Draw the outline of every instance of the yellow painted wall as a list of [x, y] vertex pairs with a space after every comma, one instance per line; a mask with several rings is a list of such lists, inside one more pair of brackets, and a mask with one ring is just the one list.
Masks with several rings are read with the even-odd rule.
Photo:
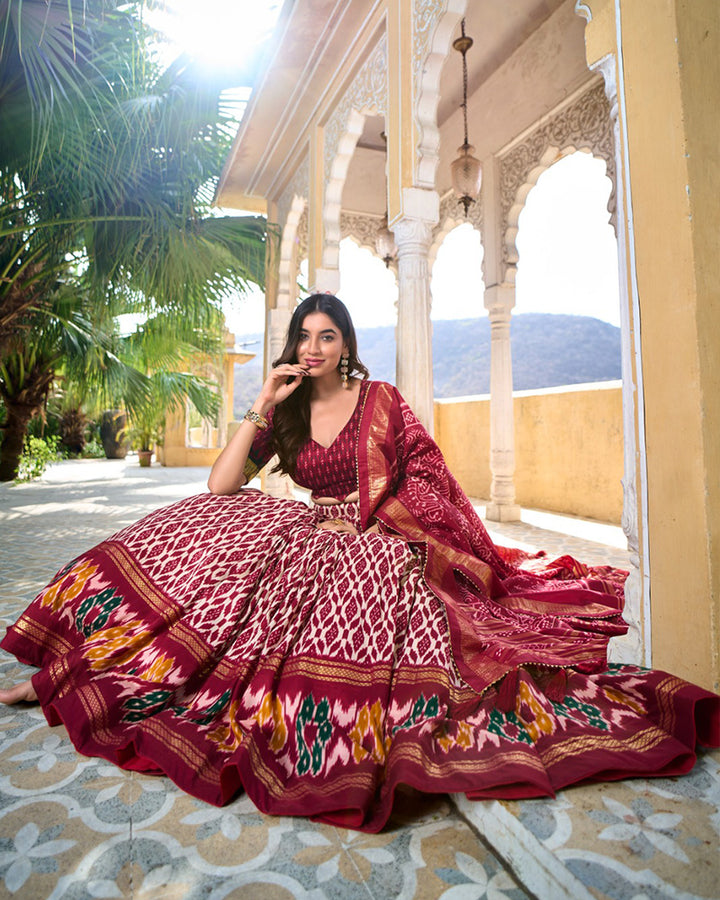
[[[550, 510], [619, 524], [622, 513], [623, 440], [621, 388], [616, 383], [515, 393], [514, 412], [516, 455], [516, 499], [521, 506]], [[450, 469], [470, 496], [488, 499], [490, 492], [490, 447], [489, 398], [468, 398], [463, 400], [441, 400], [435, 402], [435, 434]]]
[[714, 0], [655, 0], [650, 16], [644, 4], [622, 3], [622, 47], [626, 81], [627, 135], [634, 222], [634, 242], [640, 311], [647, 451], [649, 559], [653, 665], [682, 675], [713, 689], [720, 688], [720, 583], [718, 578], [720, 522], [720, 355], [718, 348], [720, 329], [720, 263], [718, 254], [720, 169], [718, 142], [720, 131], [720, 5]]
[[202, 466], [212, 466], [221, 452], [221, 448], [187, 447], [179, 446], [160, 448], [157, 454], [158, 460], [162, 465], [170, 467]]
[[607, 0], [584, 0], [592, 18], [586, 29], [587, 60], [591, 66], [610, 54], [622, 62], [621, 137], [631, 200], [631, 227], [627, 233], [634, 260], [639, 308], [647, 478], [647, 554], [640, 560], [645, 577], [649, 578], [653, 666], [668, 670], [716, 691], [720, 690], [720, 364], [720, 256], [718, 252], [720, 177], [720, 4], [715, 0], [656, 0], [651, 4], [620, 0], [620, 22], [615, 20], [616, 4]]
[[708, 623], [708, 647], [711, 670], [709, 678], [702, 677], [706, 685], [720, 692], [720, 253], [718, 245], [720, 234], [720, 7], [716, 0], [678, 0], [676, 4], [676, 18], [681, 65], [680, 82], [685, 128], [688, 194], [695, 281], [700, 403], [699, 416], [703, 453], [698, 463], [704, 472], [703, 485], [706, 508], [705, 533], [697, 534], [700, 540], [705, 539], [704, 551], [707, 555], [709, 591], [706, 615], [702, 619]]

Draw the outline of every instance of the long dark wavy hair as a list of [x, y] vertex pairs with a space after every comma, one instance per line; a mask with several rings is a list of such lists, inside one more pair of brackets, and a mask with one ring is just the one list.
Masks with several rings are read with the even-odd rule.
[[[369, 378], [369, 372], [358, 357], [356, 333], [348, 311], [343, 302], [332, 294], [318, 293], [305, 298], [295, 309], [289, 327], [285, 346], [280, 356], [273, 363], [273, 367], [286, 363], [297, 363], [297, 349], [300, 331], [307, 315], [314, 312], [325, 313], [340, 331], [344, 342], [348, 348], [348, 375], [360, 375], [363, 380]], [[275, 408], [273, 420], [273, 434], [274, 448], [279, 460], [273, 471], [280, 471], [294, 477], [298, 451], [310, 437], [310, 404], [311, 384], [309, 378], [304, 378], [300, 386], [283, 402]]]

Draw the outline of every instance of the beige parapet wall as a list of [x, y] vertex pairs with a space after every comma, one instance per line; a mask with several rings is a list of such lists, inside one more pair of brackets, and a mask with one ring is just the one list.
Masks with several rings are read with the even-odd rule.
[[[614, 381], [514, 393], [516, 502], [525, 507], [549, 510], [619, 524], [622, 516], [623, 430], [621, 382]], [[488, 395], [434, 401], [435, 435], [450, 468], [469, 496], [488, 499], [490, 495], [490, 399]]]

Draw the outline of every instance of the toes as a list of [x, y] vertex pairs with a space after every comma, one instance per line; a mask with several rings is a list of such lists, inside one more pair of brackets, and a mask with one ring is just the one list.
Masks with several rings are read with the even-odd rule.
[[11, 705], [21, 702], [33, 702], [37, 701], [37, 695], [32, 685], [32, 681], [27, 681], [16, 685], [12, 688], [4, 690], [0, 690], [0, 703]]

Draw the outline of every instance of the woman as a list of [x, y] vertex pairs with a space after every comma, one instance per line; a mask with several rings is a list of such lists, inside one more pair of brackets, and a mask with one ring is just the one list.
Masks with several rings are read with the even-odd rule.
[[[4, 702], [38, 697], [50, 723], [64, 722], [78, 750], [112, 760], [125, 768], [165, 773], [190, 794], [221, 805], [243, 787], [264, 813], [306, 815], [349, 827], [378, 831], [386, 822], [399, 784], [431, 792], [464, 791], [472, 798], [541, 796], [580, 780], [686, 772], [694, 763], [696, 742], [720, 743], [720, 698], [664, 673], [606, 665], [607, 640], [626, 630], [621, 618], [622, 574], [607, 568], [589, 570], [567, 557], [549, 564], [494, 546], [436, 447], [393, 387], [368, 381], [346, 308], [335, 296], [312, 295], [293, 314], [285, 349], [243, 422], [214, 465], [209, 480], [210, 493], [155, 512], [84, 554], [59, 573], [8, 632], [2, 646], [40, 669], [31, 682], [0, 694]], [[313, 505], [274, 499], [243, 487], [276, 452], [279, 469], [312, 490]]]

